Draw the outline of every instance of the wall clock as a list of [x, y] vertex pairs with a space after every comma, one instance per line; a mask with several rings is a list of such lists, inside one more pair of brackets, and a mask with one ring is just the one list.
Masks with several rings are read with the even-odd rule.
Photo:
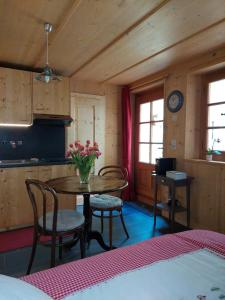
[[169, 95], [167, 99], [167, 107], [170, 112], [178, 112], [181, 108], [183, 104], [184, 100], [184, 97], [182, 93], [178, 90], [173, 90]]

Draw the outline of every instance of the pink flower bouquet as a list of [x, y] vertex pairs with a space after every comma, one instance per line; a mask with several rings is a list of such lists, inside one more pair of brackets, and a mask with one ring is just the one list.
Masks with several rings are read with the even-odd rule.
[[70, 144], [68, 149], [66, 153], [66, 157], [71, 157], [74, 165], [77, 169], [78, 167], [80, 178], [80, 183], [88, 183], [91, 170], [91, 169], [94, 165], [95, 159], [99, 157], [102, 154], [100, 153], [98, 144], [95, 141], [93, 145], [94, 146], [90, 146], [90, 140], [86, 140], [86, 145], [81, 145], [79, 140], [74, 143], [75, 144]]

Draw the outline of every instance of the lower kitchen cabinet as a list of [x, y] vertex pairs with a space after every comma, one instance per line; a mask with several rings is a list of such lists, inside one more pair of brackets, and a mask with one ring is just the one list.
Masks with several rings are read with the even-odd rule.
[[[0, 169], [0, 230], [2, 231], [20, 227], [24, 227], [33, 224], [33, 213], [31, 203], [26, 189], [25, 182], [26, 179], [38, 179], [44, 181], [54, 178], [58, 177], [69, 176], [74, 174], [73, 166], [69, 165], [55, 165], [51, 166], [39, 166], [31, 167], [9, 168], [5, 168]], [[74, 208], [76, 204], [76, 198], [71, 195], [59, 195], [59, 208]], [[50, 205], [48, 209], [51, 209]]]

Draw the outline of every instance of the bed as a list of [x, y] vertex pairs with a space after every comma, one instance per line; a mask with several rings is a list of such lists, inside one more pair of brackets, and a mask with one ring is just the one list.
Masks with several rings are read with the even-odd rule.
[[[197, 282], [196, 289], [193, 295], [184, 295], [184, 299], [225, 299], [225, 235], [214, 232], [203, 230], [191, 230], [185, 232], [165, 235], [160, 237], [156, 237], [134, 245], [118, 249], [84, 259], [65, 264], [52, 269], [35, 273], [21, 278], [25, 282], [34, 286], [41, 290], [54, 299], [90, 299], [97, 300], [106, 299], [104, 295], [104, 289], [108, 294], [107, 299], [137, 299], [135, 295], [137, 290], [139, 295], [138, 300], [147, 299], [164, 299], [169, 286], [171, 286], [172, 294], [179, 284], [175, 281], [179, 281], [179, 270], [177, 279], [173, 269], [175, 265], [177, 269], [181, 266], [182, 272], [180, 278], [187, 276], [191, 277], [193, 281], [192, 286]], [[149, 287], [141, 287], [141, 291], [138, 291], [139, 287], [138, 279], [142, 277], [140, 284], [145, 280], [151, 290], [160, 290], [159, 295], [151, 296], [145, 298], [146, 293], [141, 293]], [[204, 284], [208, 285], [207, 290], [199, 293], [198, 288], [201, 281], [205, 278], [205, 274], [211, 274]], [[181, 299], [179, 293], [173, 297], [169, 294], [167, 300]], [[187, 278], [180, 285], [184, 290], [189, 279]], [[205, 262], [201, 264], [205, 257], [209, 259], [207, 267]], [[113, 290], [118, 290], [119, 295], [112, 295]], [[119, 284], [119, 288], [114, 288], [117, 280]], [[125, 292], [127, 293], [127, 297], [121, 295]], [[198, 276], [198, 281], [192, 276]], [[183, 261], [187, 264], [183, 268]], [[213, 297], [205, 298], [209, 294]], [[131, 295], [129, 295], [129, 289], [131, 289]], [[163, 274], [167, 280], [163, 279]], [[168, 272], [168, 276], [164, 275]], [[209, 273], [207, 268], [210, 268]]]

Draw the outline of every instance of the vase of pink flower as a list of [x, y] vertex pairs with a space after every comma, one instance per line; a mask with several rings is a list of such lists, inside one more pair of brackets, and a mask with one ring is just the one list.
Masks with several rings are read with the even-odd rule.
[[87, 184], [89, 181], [91, 171], [95, 161], [101, 154], [98, 144], [95, 141], [92, 147], [90, 141], [91, 140], [87, 140], [85, 145], [82, 145], [79, 140], [74, 143], [75, 144], [70, 144], [68, 149], [66, 153], [66, 157], [71, 157], [72, 161], [75, 166], [75, 168], [79, 170], [80, 182], [82, 184]]

